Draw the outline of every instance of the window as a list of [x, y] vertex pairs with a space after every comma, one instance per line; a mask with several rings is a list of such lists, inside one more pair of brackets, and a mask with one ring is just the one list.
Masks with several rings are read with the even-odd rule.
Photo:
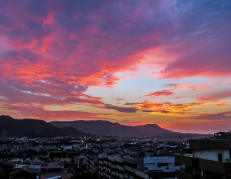
[[158, 167], [167, 166], [168, 166], [168, 163], [158, 163]]
[[218, 153], [218, 161], [222, 162], [222, 153]]

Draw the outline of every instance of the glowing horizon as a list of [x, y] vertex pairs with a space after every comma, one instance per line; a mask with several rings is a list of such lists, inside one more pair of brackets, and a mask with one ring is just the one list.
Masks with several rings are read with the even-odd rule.
[[231, 43], [231, 2], [214, 0], [208, 3], [204, 1], [196, 2], [192, 0], [186, 1], [175, 0], [171, 1], [164, 0], [126, 1], [93, 1], [87, 0], [81, 1], [24, 1], [0, 2], [0, 103], [0, 115], [9, 115], [15, 118], [33, 118], [47, 121], [80, 120], [105, 120], [127, 125], [157, 124], [161, 127], [177, 132], [210, 133], [221, 131], [227, 131], [231, 125], [231, 53], [230, 49]]

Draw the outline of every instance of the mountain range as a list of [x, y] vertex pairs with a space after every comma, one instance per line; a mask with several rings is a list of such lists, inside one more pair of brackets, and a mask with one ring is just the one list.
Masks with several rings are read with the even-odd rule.
[[32, 119], [15, 119], [9, 116], [4, 116], [0, 116], [0, 135], [3, 130], [7, 132], [7, 135], [19, 136], [36, 137], [56, 137], [60, 136], [81, 135], [91, 135], [89, 134], [105, 136], [107, 135], [116, 136], [150, 136], [162, 134], [169, 134], [174, 132], [164, 129], [160, 127], [156, 124], [150, 124], [138, 126], [128, 126], [122, 125], [118, 123], [114, 123], [107, 121], [85, 121], [81, 120], [71, 121], [55, 121], [48, 123], [42, 120]]
[[60, 127], [60, 128], [65, 127], [73, 127], [83, 132], [90, 133], [96, 135], [101, 135], [122, 136], [149, 136], [156, 135], [160, 134], [173, 133], [173, 132], [160, 127], [156, 124], [150, 124], [138, 126], [128, 126], [122, 125], [118, 123], [114, 123], [107, 121], [87, 121], [79, 120], [77, 121], [54, 121], [49, 123], [53, 125], [53, 126]]
[[78, 135], [88, 135], [72, 127], [66, 127], [60, 128], [52, 125], [42, 120], [30, 119], [24, 119], [20, 120], [11, 118], [13, 117], [7, 116], [0, 116], [0, 135], [3, 131], [6, 131], [7, 135], [14, 136], [22, 136], [38, 138], [55, 137], [63, 136]]

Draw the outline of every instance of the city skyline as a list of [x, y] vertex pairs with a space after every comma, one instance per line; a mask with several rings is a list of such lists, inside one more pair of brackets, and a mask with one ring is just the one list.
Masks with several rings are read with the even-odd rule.
[[47, 121], [96, 120], [104, 120], [125, 125], [134, 125], [157, 124], [161, 127], [178, 132], [201, 133], [211, 133], [221, 131], [227, 131], [231, 125], [231, 53], [230, 49], [231, 43], [231, 2], [218, 0], [210, 1], [185, 1], [175, 0], [171, 1], [163, 0], [156, 1], [148, 0], [140, 1], [136, 0], [128, 1], [39, 1], [0, 1], [0, 115], [9, 115], [15, 118], [35, 118]]

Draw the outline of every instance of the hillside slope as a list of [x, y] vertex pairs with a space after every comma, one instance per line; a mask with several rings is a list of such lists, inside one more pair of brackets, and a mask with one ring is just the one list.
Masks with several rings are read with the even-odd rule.
[[54, 121], [49, 123], [57, 127], [69, 127], [71, 126], [83, 132], [90, 133], [96, 135], [109, 135], [116, 136], [120, 135], [125, 136], [141, 136], [150, 135], [148, 136], [154, 135], [170, 133], [172, 133], [173, 132], [162, 128], [155, 124], [151, 124], [140, 126], [126, 126], [116, 123], [112, 123], [108, 121], [86, 121], [81, 120], [77, 121]]
[[26, 119], [20, 120], [14, 119], [8, 116], [0, 116], [0, 135], [4, 129], [7, 133], [7, 135], [19, 136], [34, 137], [42, 138], [43, 137], [54, 137], [61, 136], [80, 135], [85, 135], [84, 133], [79, 131], [73, 127], [63, 128], [56, 127], [42, 120], [30, 119]]

